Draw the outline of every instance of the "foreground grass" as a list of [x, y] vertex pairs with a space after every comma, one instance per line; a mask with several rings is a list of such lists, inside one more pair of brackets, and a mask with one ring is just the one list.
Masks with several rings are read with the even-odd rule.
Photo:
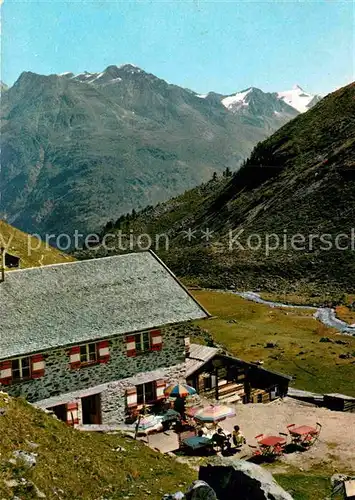
[[[273, 308], [245, 300], [233, 294], [202, 290], [192, 290], [194, 295], [215, 318], [195, 322], [202, 328], [208, 330], [216, 342], [222, 345], [234, 355], [248, 361], [263, 360], [265, 367], [294, 376], [293, 386], [302, 389], [322, 393], [339, 392], [355, 396], [355, 359], [340, 359], [339, 355], [348, 352], [355, 352], [355, 338], [338, 335], [336, 331], [326, 327], [312, 317], [311, 312]], [[277, 343], [277, 348], [265, 349], [266, 342]], [[333, 342], [325, 343], [320, 342], [320, 337], [329, 337]], [[339, 339], [346, 341], [348, 345], [339, 345], [334, 342]]]
[[[336, 494], [332, 494], [331, 477], [335, 471], [326, 464], [320, 464], [316, 465], [306, 472], [303, 472], [299, 469], [290, 465], [287, 466], [284, 472], [275, 472], [273, 475], [275, 479], [284, 489], [290, 493], [294, 500], [324, 500], [332, 498], [332, 500], [342, 500], [344, 496], [340, 493]], [[277, 463], [268, 467], [271, 473], [273, 473], [273, 467], [277, 467]], [[352, 475], [351, 470], [343, 470], [342, 473]]]
[[[128, 496], [133, 498], [161, 500], [163, 493], [172, 492], [183, 489], [195, 479], [195, 473], [186, 466], [179, 463], [170, 457], [157, 453], [141, 443], [118, 435], [109, 435], [94, 433], [84, 433], [77, 431], [39, 410], [35, 409], [24, 401], [16, 399], [9, 399], [0, 392], [0, 408], [5, 408], [5, 415], [0, 416], [0, 498], [12, 498], [13, 494], [25, 499], [38, 498], [30, 491], [25, 491], [22, 486], [17, 490], [6, 487], [4, 480], [25, 478], [35, 484], [48, 498], [75, 499], [122, 499]], [[22, 450], [38, 453], [36, 466], [27, 471], [8, 462], [14, 450]], [[34, 449], [30, 443], [34, 443], [39, 446]], [[119, 452], [118, 447], [125, 449]]]
[[287, 491], [291, 494], [294, 500], [325, 500], [326, 498], [330, 498], [332, 492], [330, 480], [329, 476], [319, 475], [301, 474], [275, 474], [274, 477], [277, 482]]

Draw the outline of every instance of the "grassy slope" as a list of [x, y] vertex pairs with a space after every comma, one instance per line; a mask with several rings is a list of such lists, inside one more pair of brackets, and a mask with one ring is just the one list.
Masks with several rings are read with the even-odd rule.
[[[12, 498], [11, 491], [2, 480], [24, 477], [34, 483], [48, 498], [75, 499], [96, 499], [100, 498], [121, 499], [128, 496], [141, 499], [161, 500], [163, 493], [172, 492], [183, 489], [195, 479], [195, 473], [184, 465], [167, 456], [155, 452], [143, 444], [119, 435], [107, 435], [95, 433], [84, 433], [77, 431], [19, 399], [9, 399], [0, 393], [0, 408], [6, 408], [6, 414], [0, 417], [0, 498]], [[34, 468], [27, 472], [8, 463], [14, 450], [22, 450], [38, 453], [37, 464]], [[20, 498], [32, 499], [36, 497], [20, 488], [16, 493]], [[29, 442], [39, 444], [38, 448], [32, 449]], [[115, 451], [120, 445], [126, 451]]]
[[291, 494], [294, 500], [325, 500], [326, 498], [330, 498], [332, 491], [331, 484], [329, 476], [320, 473], [314, 474], [307, 474], [296, 473], [292, 474], [275, 474], [274, 476], [277, 482], [287, 491]]
[[1, 246], [5, 247], [8, 252], [21, 258], [20, 266], [21, 268], [34, 267], [76, 260], [71, 256], [60, 252], [55, 248], [47, 246], [43, 243], [39, 244], [38, 239], [23, 232], [1, 220], [0, 221], [0, 240]]
[[350, 324], [351, 324], [355, 323], [355, 311], [351, 310], [347, 307], [342, 305], [343, 306], [338, 306], [336, 309], [337, 316], [341, 319], [345, 321]]
[[[335, 331], [326, 327], [312, 318], [310, 312], [272, 308], [247, 301], [233, 294], [196, 290], [193, 295], [207, 308], [211, 314], [219, 317], [204, 321], [198, 321], [197, 324], [211, 333], [216, 342], [225, 346], [228, 351], [243, 359], [250, 361], [263, 360], [265, 367], [291, 375], [296, 378], [293, 385], [298, 388], [322, 393], [333, 392], [339, 392], [355, 396], [355, 366], [354, 359], [339, 359], [339, 354], [349, 352], [355, 352], [355, 339], [337, 335]], [[347, 341], [349, 345], [340, 345], [333, 343], [319, 343], [320, 338], [326, 336], [333, 340], [341, 339]], [[264, 349], [266, 342], [278, 343], [278, 347], [273, 349]]]

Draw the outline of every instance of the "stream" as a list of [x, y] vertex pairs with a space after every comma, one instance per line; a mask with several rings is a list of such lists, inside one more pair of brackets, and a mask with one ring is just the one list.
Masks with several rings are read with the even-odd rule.
[[336, 317], [335, 309], [324, 307], [318, 307], [285, 304], [280, 302], [269, 301], [261, 298], [259, 294], [252, 292], [237, 292], [233, 291], [233, 293], [245, 299], [269, 306], [269, 307], [290, 308], [308, 310], [314, 310], [314, 317], [325, 325], [337, 329], [341, 334], [355, 336], [355, 325], [350, 325]]

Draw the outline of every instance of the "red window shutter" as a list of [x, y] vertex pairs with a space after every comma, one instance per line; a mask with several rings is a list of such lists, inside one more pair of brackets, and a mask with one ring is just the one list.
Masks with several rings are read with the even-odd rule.
[[127, 336], [126, 339], [126, 350], [127, 356], [132, 357], [136, 356], [136, 348], [135, 337], [133, 336]]
[[35, 379], [44, 376], [45, 372], [45, 362], [42, 354], [38, 354], [31, 357], [31, 377]]
[[0, 384], [7, 385], [11, 384], [12, 380], [12, 362], [10, 361], [4, 361], [0, 362]]
[[151, 340], [151, 350], [154, 351], [158, 351], [162, 350], [162, 334], [161, 330], [154, 330], [150, 332]]
[[79, 406], [77, 402], [72, 402], [74, 403], [69, 403], [66, 405], [67, 415], [67, 424], [70, 425], [74, 425], [79, 424], [79, 410], [78, 406]]
[[99, 342], [97, 347], [98, 351], [98, 361], [101, 363], [106, 363], [110, 360], [110, 356], [109, 341], [105, 340], [107, 341], [103, 341]]
[[133, 386], [126, 389], [126, 404], [129, 409], [137, 407], [137, 391], [135, 386]]
[[81, 364], [80, 357], [80, 348], [79, 346], [75, 346], [70, 349], [70, 355], [69, 353], [70, 361], [70, 367], [71, 369], [75, 369], [79, 368]]
[[166, 383], [165, 380], [161, 379], [155, 381], [156, 397], [157, 400], [164, 399], [165, 399], [165, 396], [164, 391], [166, 387]]

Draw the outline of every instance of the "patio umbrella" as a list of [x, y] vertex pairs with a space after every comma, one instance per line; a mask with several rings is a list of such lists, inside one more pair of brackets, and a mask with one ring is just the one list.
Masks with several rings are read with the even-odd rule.
[[225, 418], [234, 416], [236, 414], [234, 409], [224, 405], [214, 405], [216, 406], [211, 405], [211, 406], [206, 407], [196, 413], [194, 416], [195, 419], [204, 422], [217, 422], [225, 419]]
[[189, 417], [193, 417], [197, 414], [196, 413], [202, 410], [201, 406], [197, 407], [195, 406], [190, 407], [186, 408], [186, 412], [185, 412]]
[[165, 389], [164, 393], [166, 397], [187, 397], [185, 396], [196, 394], [196, 389], [186, 384], [173, 384], [169, 386]]

